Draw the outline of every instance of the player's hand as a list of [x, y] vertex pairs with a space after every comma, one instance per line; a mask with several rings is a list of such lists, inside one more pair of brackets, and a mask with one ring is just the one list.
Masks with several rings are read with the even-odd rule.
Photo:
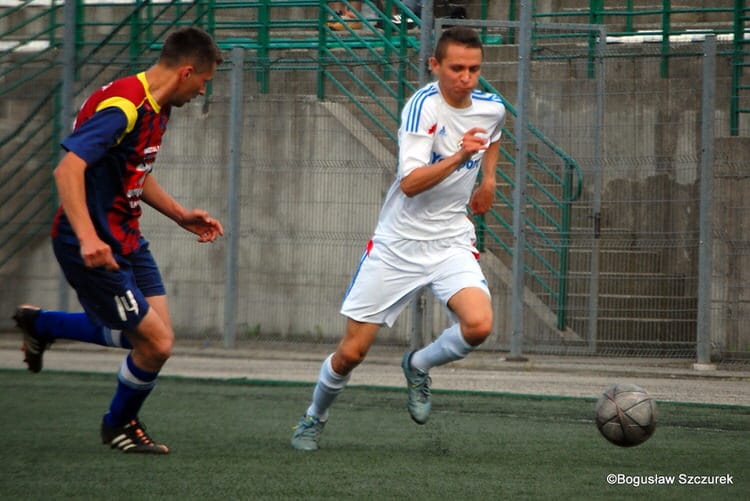
[[476, 153], [487, 149], [489, 145], [489, 138], [486, 129], [475, 127], [468, 130], [462, 137], [458, 144], [459, 150], [464, 158], [468, 160], [470, 158]]
[[202, 210], [193, 210], [188, 212], [180, 223], [180, 226], [198, 235], [198, 242], [202, 243], [215, 241], [219, 236], [223, 236], [223, 227], [219, 221], [208, 216], [208, 213]]
[[89, 238], [81, 241], [80, 248], [81, 256], [86, 267], [90, 268], [103, 267], [109, 271], [119, 270], [119, 266], [114, 257], [110, 246], [98, 238]]
[[482, 183], [473, 194], [469, 202], [469, 209], [474, 214], [483, 214], [489, 211], [492, 206], [494, 201], [495, 191], [494, 183]]

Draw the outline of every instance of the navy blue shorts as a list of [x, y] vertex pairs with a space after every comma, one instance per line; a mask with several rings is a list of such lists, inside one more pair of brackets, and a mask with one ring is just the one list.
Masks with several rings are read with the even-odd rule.
[[52, 240], [54, 253], [69, 284], [75, 289], [80, 303], [91, 320], [96, 323], [109, 328], [127, 331], [133, 331], [149, 310], [149, 305], [145, 297], [165, 295], [166, 291], [157, 265], [148, 247], [148, 242], [142, 238], [140, 248], [131, 254], [114, 256], [120, 267], [120, 270], [108, 271], [102, 267], [94, 268], [85, 267], [78, 245], [67, 243], [56, 238]]

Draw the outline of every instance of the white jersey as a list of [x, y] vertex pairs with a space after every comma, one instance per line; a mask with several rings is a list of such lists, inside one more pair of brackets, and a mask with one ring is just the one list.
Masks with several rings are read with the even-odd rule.
[[473, 191], [484, 153], [478, 152], [437, 185], [412, 197], [407, 197], [400, 188], [400, 181], [416, 168], [435, 163], [459, 151], [459, 142], [467, 130], [478, 126], [488, 131], [489, 143], [499, 141], [505, 117], [505, 108], [499, 96], [475, 90], [471, 95], [471, 105], [460, 109], [451, 107], [443, 99], [436, 81], [418, 90], [408, 101], [403, 109], [399, 131], [399, 158], [397, 176], [386, 196], [375, 232], [375, 238], [419, 240], [431, 240], [455, 237], [473, 230], [466, 207]]

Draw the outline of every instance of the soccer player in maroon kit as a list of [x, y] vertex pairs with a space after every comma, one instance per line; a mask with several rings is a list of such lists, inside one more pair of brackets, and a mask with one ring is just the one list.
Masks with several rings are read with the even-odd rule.
[[24, 335], [25, 361], [32, 372], [40, 372], [44, 350], [57, 339], [61, 338], [127, 349], [128, 353], [119, 370], [117, 389], [101, 425], [102, 442], [124, 452], [167, 454], [167, 445], [154, 443], [137, 417], [142, 405], [154, 386], [159, 372], [171, 354], [174, 338], [166, 293], [158, 267], [140, 230], [141, 201], [151, 206], [187, 230], [198, 235], [198, 242], [214, 242], [223, 232], [222, 224], [202, 210], [184, 208], [162, 189], [151, 172], [173, 107], [179, 107], [205, 92], [206, 85], [223, 59], [220, 51], [210, 36], [198, 28], [188, 27], [176, 30], [166, 39], [157, 62], [146, 71], [111, 82], [94, 92], [80, 108], [73, 131], [61, 144], [66, 152], [53, 172], [61, 203], [53, 223], [52, 240], [54, 252], [66, 278], [76, 292], [85, 313], [76, 313], [44, 310], [30, 305], [21, 305], [13, 316]]

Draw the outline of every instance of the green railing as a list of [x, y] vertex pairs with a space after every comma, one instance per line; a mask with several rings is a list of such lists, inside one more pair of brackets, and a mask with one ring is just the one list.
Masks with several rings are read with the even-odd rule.
[[[527, 128], [538, 149], [550, 152], [559, 162], [552, 166], [542, 160], [539, 153], [528, 151], [527, 156], [527, 169], [526, 182], [542, 195], [538, 199], [526, 195], [529, 212], [523, 224], [529, 235], [525, 242], [525, 250], [531, 258], [524, 261], [524, 271], [550, 298], [550, 306], [556, 314], [558, 329], [563, 330], [567, 323], [567, 297], [572, 203], [581, 198], [583, 187], [583, 173], [577, 162], [562, 150], [540, 130], [530, 124]], [[481, 251], [487, 235], [509, 255], [513, 255], [513, 243], [505, 240], [501, 234], [492, 230], [493, 225], [500, 226], [508, 236], [513, 234], [512, 221], [507, 220], [496, 206], [485, 215], [476, 217], [478, 245]], [[512, 166], [516, 166], [516, 159], [510, 147], [517, 145], [517, 139], [511, 131], [504, 129], [503, 133], [510, 142], [508, 146], [501, 146], [501, 156]], [[500, 190], [496, 190], [497, 204], [508, 212], [513, 210], [513, 200]], [[498, 167], [496, 172], [502, 182], [515, 190], [516, 184], [513, 174]], [[501, 94], [482, 78], [482, 87], [489, 92]], [[515, 107], [505, 101], [506, 108], [512, 116], [518, 116]], [[560, 186], [561, 196], [556, 196], [548, 186]], [[549, 250], [556, 259], [551, 260], [543, 253]], [[543, 226], [534, 222], [535, 216], [543, 222]]]
[[[0, 36], [0, 101], [13, 105], [16, 98], [40, 91], [39, 82], [50, 82], [50, 88], [37, 94], [31, 106], [14, 111], [16, 127], [4, 127], [0, 142], [0, 242], [0, 269], [14, 257], [22, 253], [27, 244], [49, 231], [49, 224], [55, 209], [55, 198], [51, 189], [51, 177], [48, 173], [48, 167], [58, 155], [56, 140], [59, 135], [58, 123], [51, 118], [59, 115], [59, 84], [56, 79], [54, 62], [59, 45], [61, 10], [60, 6], [51, 6], [29, 15], [20, 16], [31, 2], [25, 1], [14, 7], [0, 10], [0, 23], [10, 26]], [[23, 20], [14, 24], [9, 21], [19, 16]]]
[[[650, 6], [644, 7], [642, 2], [627, 0], [616, 2], [606, 2], [602, 0], [589, 0], [588, 8], [582, 5], [574, 10], [570, 9], [554, 12], [547, 12], [537, 8], [537, 2], [533, 3], [533, 18], [546, 21], [560, 20], [564, 22], [574, 21], [606, 25], [608, 36], [615, 37], [635, 35], [660, 37], [661, 77], [669, 77], [669, 61], [675, 55], [671, 45], [676, 41], [697, 35], [711, 33], [731, 39], [731, 50], [718, 52], [720, 56], [730, 56], [732, 73], [730, 95], [730, 135], [739, 135], [740, 115], [750, 113], [750, 84], [747, 80], [745, 68], [750, 66], [749, 40], [745, 38], [749, 33], [750, 9], [746, 0], [727, 0], [714, 2], [712, 6], [674, 7], [671, 0], [653, 1]], [[510, 18], [517, 16], [520, 3], [516, 0], [510, 0]], [[690, 16], [691, 22], [684, 22], [681, 17]]]

